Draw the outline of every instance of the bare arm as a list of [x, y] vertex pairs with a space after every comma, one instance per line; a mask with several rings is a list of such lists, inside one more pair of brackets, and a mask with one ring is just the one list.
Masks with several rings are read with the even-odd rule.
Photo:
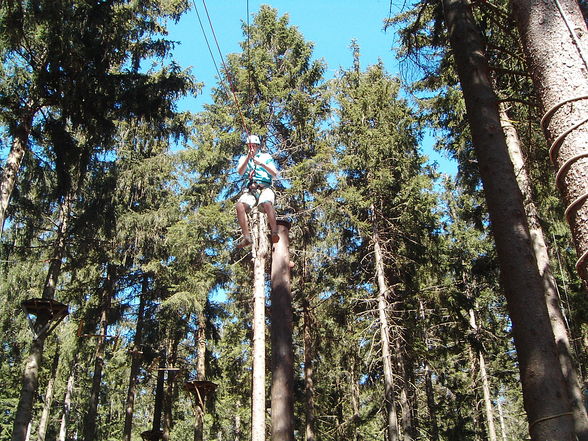
[[249, 155], [245, 156], [242, 156], [239, 160], [237, 168], [237, 173], [238, 171], [239, 175], [243, 175], [246, 169], [248, 161], [251, 159], [251, 156]]
[[263, 163], [256, 158], [254, 156], [253, 160], [255, 164], [261, 166], [269, 173], [275, 178], [277, 176], [278, 172], [274, 165], [272, 164], [267, 164]]

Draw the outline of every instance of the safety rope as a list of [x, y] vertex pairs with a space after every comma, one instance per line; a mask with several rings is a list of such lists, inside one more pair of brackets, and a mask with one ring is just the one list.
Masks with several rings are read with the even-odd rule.
[[[212, 34], [225, 74], [228, 84], [227, 90], [232, 97], [236, 108], [240, 116], [243, 129], [247, 136], [251, 135], [241, 108], [241, 105], [235, 92], [236, 88], [228, 68], [225, 62], [223, 54], [220, 48], [214, 27], [205, 0], [202, 0], [203, 5]], [[195, 0], [192, 0], [201, 28], [203, 34], [218, 75], [219, 75], [219, 81], [223, 82], [223, 77], [220, 72], [217, 64], [202, 22]]]
[[[555, 0], [555, 4], [579, 53], [581, 59], [586, 68], [588, 68], [588, 58], [584, 52], [579, 39], [561, 5], [559, 0]], [[572, 132], [584, 124], [588, 122], [588, 118], [584, 118], [567, 129], [563, 132], [555, 139], [550, 147], [549, 152], [551, 163], [557, 166], [556, 159], [558, 152], [566, 137]], [[567, 99], [552, 106], [541, 119], [541, 128], [547, 135], [547, 129], [549, 122], [556, 111], [566, 104], [577, 101], [588, 99], [588, 94]], [[580, 159], [588, 157], [588, 151], [578, 153], [567, 159], [559, 168], [556, 174], [556, 185], [561, 188], [565, 172], [570, 168], [572, 164]], [[565, 216], [568, 223], [570, 222], [572, 215], [584, 201], [588, 200], [588, 192], [584, 192], [568, 205], [565, 211]], [[584, 262], [588, 259], [588, 250], [585, 250], [577, 260], [575, 264], [576, 271], [582, 274], [586, 272], [582, 267]]]
[[[233, 79], [225, 62], [224, 57], [217, 39], [215, 29], [210, 16], [205, 0], [202, 1], [212, 35], [227, 79], [228, 87], [223, 83], [223, 78], [217, 64], [215, 56], [208, 38], [197, 6], [195, 0], [191, 0], [197, 15], [201, 30], [220, 81], [232, 97], [236, 108], [240, 116], [243, 129], [247, 137], [251, 135], [242, 111], [240, 102], [235, 92], [236, 88]], [[248, 77], [249, 85], [251, 85], [250, 44], [250, 23], [249, 0], [246, 1], [247, 11], [247, 51]], [[250, 182], [255, 173], [257, 165], [254, 165], [253, 169], [248, 175], [245, 182]]]
[[557, 414], [540, 418], [536, 420], [529, 424], [529, 432], [532, 428], [532, 427], [539, 423], [552, 419], [554, 419], [566, 416], [573, 416], [573, 412], [566, 412], [558, 414]]
[[[573, 125], [560, 134], [553, 142], [549, 149], [549, 153], [550, 159], [553, 165], [557, 166], [556, 160], [559, 150], [565, 139], [569, 134], [584, 124], [588, 122], [588, 117]], [[545, 134], [547, 134], [547, 129], [550, 121], [555, 112], [565, 105], [577, 101], [584, 100], [588, 100], [588, 95], [582, 95], [576, 97], [570, 98], [556, 104], [549, 109], [544, 115], [541, 120], [541, 127]], [[580, 159], [588, 157], [588, 151], [584, 151], [576, 154], [566, 160], [558, 169], [555, 180], [558, 187], [561, 188], [563, 184], [563, 177], [566, 171], [570, 168], [572, 164]], [[571, 223], [571, 219], [572, 215], [581, 203], [588, 199], [588, 192], [584, 192], [568, 205], [565, 210], [565, 217], [568, 223]], [[575, 270], [582, 274], [586, 271], [582, 267], [584, 262], [588, 259], [588, 250], [585, 250], [575, 263]]]
[[588, 68], [588, 59], [585, 54], [583, 50], [578, 37], [572, 26], [559, 1], [560, 0], [555, 0], [556, 7], [557, 7], [559, 12], [563, 19], [574, 42], [586, 67]]

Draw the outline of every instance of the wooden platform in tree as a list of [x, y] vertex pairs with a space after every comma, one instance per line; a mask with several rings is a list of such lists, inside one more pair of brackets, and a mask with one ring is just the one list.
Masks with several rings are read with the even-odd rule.
[[193, 381], [185, 383], [184, 389], [189, 392], [194, 393], [194, 394], [203, 398], [214, 392], [218, 385], [210, 381], [202, 380], [197, 381]]
[[21, 301], [21, 306], [27, 317], [32, 330], [36, 339], [45, 333], [49, 333], [69, 314], [68, 306], [54, 299], [36, 298]]
[[141, 438], [146, 441], [157, 441], [163, 438], [163, 432], [160, 430], [149, 430], [141, 433]]
[[68, 306], [53, 299], [34, 298], [21, 302], [21, 305], [26, 314], [37, 316], [45, 315], [50, 320], [56, 320], [65, 317], [68, 313]]

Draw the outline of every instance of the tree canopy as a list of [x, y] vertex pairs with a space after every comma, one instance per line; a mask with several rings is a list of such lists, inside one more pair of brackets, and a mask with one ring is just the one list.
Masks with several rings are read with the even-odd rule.
[[[385, 23], [399, 35], [400, 74], [391, 73], [382, 61], [362, 68], [360, 43], [349, 41], [349, 64], [333, 74], [290, 17], [265, 4], [243, 24], [240, 51], [227, 55], [209, 100], [201, 111], [182, 110], [181, 99], [199, 95], [199, 80], [176, 64], [167, 29], [194, 5], [179, 0], [127, 1], [4, 1], [0, 6], [0, 155], [1, 159], [0, 316], [0, 441], [29, 439], [66, 441], [250, 439], [255, 428], [271, 438], [272, 427], [252, 428], [253, 264], [256, 250], [237, 248], [239, 236], [234, 205], [245, 183], [235, 170], [248, 134], [258, 134], [280, 170], [275, 182], [277, 216], [288, 221], [292, 314], [293, 388], [293, 439], [308, 441], [375, 440], [448, 440], [546, 439], [549, 430], [568, 430], [580, 440], [587, 440], [583, 396], [587, 328], [585, 287], [576, 266], [579, 228], [566, 224], [564, 203], [558, 194], [541, 123], [547, 82], [529, 61], [528, 34], [523, 41], [511, 5], [506, 1], [415, 1]], [[435, 147], [458, 163], [457, 176], [446, 175], [424, 155], [423, 142], [433, 132]], [[545, 394], [558, 393], [565, 409], [537, 397], [528, 368], [556, 373], [562, 384], [542, 378]], [[501, 135], [506, 147], [514, 130], [519, 156], [504, 154], [504, 169], [488, 170], [487, 159]], [[465, 61], [492, 94], [490, 105], [464, 72]], [[585, 1], [569, 13], [585, 28]], [[548, 367], [534, 364], [536, 353], [551, 355], [555, 362]], [[513, 267], [529, 276], [513, 291]], [[502, 186], [491, 180], [504, 171], [513, 179]], [[526, 327], [536, 334], [524, 340], [519, 329]], [[262, 288], [271, 291], [268, 267]], [[499, 233], [504, 229], [517, 233], [509, 239]], [[531, 251], [520, 260], [521, 243]], [[269, 416], [270, 401], [260, 404]]]

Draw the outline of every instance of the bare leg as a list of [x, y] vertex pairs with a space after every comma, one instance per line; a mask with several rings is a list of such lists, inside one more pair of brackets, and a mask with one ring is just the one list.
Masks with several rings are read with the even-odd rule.
[[243, 247], [248, 245], [252, 243], [252, 241], [249, 229], [247, 217], [247, 211], [249, 207], [243, 202], [237, 202], [236, 205], [237, 217], [243, 236], [243, 240], [239, 243], [238, 247]]
[[271, 232], [272, 242], [275, 243], [279, 241], [278, 229], [276, 219], [276, 213], [273, 204], [266, 202], [262, 204], [265, 212], [267, 216], [268, 222]]

